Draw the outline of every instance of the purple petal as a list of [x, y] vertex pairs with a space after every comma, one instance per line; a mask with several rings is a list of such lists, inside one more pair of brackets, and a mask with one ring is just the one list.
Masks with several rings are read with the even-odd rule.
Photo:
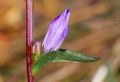
[[64, 39], [68, 33], [68, 23], [70, 14], [69, 9], [66, 9], [62, 14], [55, 18], [49, 26], [48, 32], [47, 32], [44, 40], [43, 43], [45, 49], [45, 53], [49, 52], [50, 51], [54, 51], [58, 49], [62, 43]]

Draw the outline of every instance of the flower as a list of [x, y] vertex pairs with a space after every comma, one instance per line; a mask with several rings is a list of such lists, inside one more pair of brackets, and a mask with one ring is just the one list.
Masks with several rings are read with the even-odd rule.
[[[44, 50], [44, 52], [45, 53], [52, 51], [55, 51], [59, 48], [63, 41], [66, 36], [67, 36], [68, 32], [68, 23], [70, 14], [69, 9], [65, 9], [65, 11], [60, 15], [53, 20], [49, 26], [48, 31], [49, 32], [47, 32], [42, 44], [40, 42], [36, 42], [33, 46], [33, 53], [41, 54], [43, 52], [39, 52], [42, 51]], [[42, 49], [43, 49], [43, 50], [39, 50]]]
[[53, 20], [49, 26], [48, 31], [46, 34], [45, 38], [43, 42], [44, 48], [44, 52], [46, 53], [50, 51], [54, 51], [58, 49], [62, 43], [64, 39], [68, 33], [68, 23], [70, 14], [69, 9], [65, 9], [65, 11], [60, 15]]

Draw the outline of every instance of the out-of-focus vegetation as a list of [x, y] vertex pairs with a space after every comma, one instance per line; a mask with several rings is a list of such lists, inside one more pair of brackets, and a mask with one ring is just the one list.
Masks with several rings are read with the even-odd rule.
[[[105, 69], [103, 69], [103, 67], [101, 72], [104, 77], [104, 78], [103, 82], [120, 82], [120, 1], [118, 0], [34, 0], [34, 6], [33, 4], [34, 10], [34, 18], [33, 16], [34, 22], [33, 21], [34, 27], [34, 34], [35, 40], [43, 40], [45, 34], [49, 25], [50, 21], [63, 11], [66, 8], [70, 8], [71, 14], [69, 25], [69, 34], [62, 46], [62, 48], [65, 48], [76, 51], [79, 51], [85, 54], [88, 54], [94, 56], [98, 56], [102, 58], [99, 62], [89, 63], [51, 63], [45, 66], [42, 70], [36, 77], [36, 82], [95, 82], [94, 78], [96, 77], [96, 75], [103, 65]], [[0, 0], [0, 82], [26, 82], [26, 78], [25, 47], [25, 0]], [[101, 82], [99, 81], [101, 80], [97, 81], [96, 82]]]

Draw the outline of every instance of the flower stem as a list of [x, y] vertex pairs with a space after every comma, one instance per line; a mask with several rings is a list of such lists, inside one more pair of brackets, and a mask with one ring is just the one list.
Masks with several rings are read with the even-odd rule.
[[34, 78], [32, 74], [32, 56], [31, 58], [32, 50], [31, 52], [32, 47], [31, 49], [32, 43], [32, 35], [33, 37], [32, 30], [32, 0], [26, 0], [26, 62], [27, 66], [26, 64], [27, 68], [27, 72], [28, 82], [33, 82]]

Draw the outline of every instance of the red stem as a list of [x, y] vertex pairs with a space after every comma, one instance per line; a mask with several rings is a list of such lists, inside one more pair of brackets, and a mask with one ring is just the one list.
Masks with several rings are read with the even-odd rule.
[[32, 0], [26, 0], [26, 60], [27, 72], [28, 82], [33, 82], [34, 78], [32, 74], [32, 58], [31, 56], [32, 52], [31, 54], [32, 50], [31, 52], [32, 47], [31, 49], [32, 43]]

